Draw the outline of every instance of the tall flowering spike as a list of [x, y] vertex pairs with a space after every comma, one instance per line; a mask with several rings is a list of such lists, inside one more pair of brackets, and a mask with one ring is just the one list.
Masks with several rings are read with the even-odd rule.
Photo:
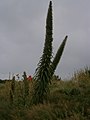
[[56, 68], [60, 60], [65, 47], [65, 46], [68, 36], [66, 36], [60, 46], [56, 54], [52, 63], [50, 67], [52, 68], [52, 73], [51, 73], [53, 76], [55, 69], [56, 71]]
[[[50, 2], [47, 15], [46, 24], [46, 32], [45, 41], [43, 53], [40, 63], [41, 63], [42, 59], [43, 59], [42, 65], [44, 61], [46, 63], [47, 61], [48, 65], [49, 65], [51, 61], [52, 55], [52, 40], [53, 42], [52, 33], [53, 35], [52, 31], [53, 27], [52, 20], [52, 3], [50, 0]], [[46, 59], [45, 60], [45, 58], [46, 58]]]
[[50, 67], [52, 55], [52, 43], [53, 39], [52, 34], [53, 34], [52, 29], [53, 29], [52, 20], [52, 1], [50, 1], [47, 15], [46, 22], [46, 31], [45, 42], [43, 52], [43, 54], [39, 62], [37, 69], [36, 69], [34, 78], [36, 81], [34, 87], [33, 100], [34, 104], [41, 103], [43, 103], [44, 100], [47, 96], [48, 90], [49, 92], [49, 88], [48, 86], [50, 82], [51, 73], [50, 72]]

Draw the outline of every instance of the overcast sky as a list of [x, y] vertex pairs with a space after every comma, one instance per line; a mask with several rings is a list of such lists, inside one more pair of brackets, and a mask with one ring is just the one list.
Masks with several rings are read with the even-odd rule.
[[[8, 77], [9, 72], [16, 74], [18, 73], [21, 74], [25, 71], [33, 76], [34, 73], [38, 63], [42, 54], [45, 37], [45, 24], [46, 18], [49, 2], [49, 0], [0, 0], [0, 78], [4, 78]], [[64, 52], [60, 62], [57, 68], [55, 73], [60, 76], [64, 78], [68, 77], [70, 75], [75, 71], [86, 66], [90, 66], [90, 0], [53, 0], [53, 26], [54, 24], [53, 36], [54, 40], [53, 41], [53, 52], [55, 56], [55, 54], [60, 44], [63, 40], [66, 34], [67, 36], [68, 34], [68, 40], [64, 50]]]

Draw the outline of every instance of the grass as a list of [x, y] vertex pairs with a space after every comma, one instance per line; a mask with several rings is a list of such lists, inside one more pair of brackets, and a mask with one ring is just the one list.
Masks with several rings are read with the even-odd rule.
[[90, 73], [84, 69], [77, 72], [74, 75], [71, 79], [67, 81], [57, 80], [58, 79], [52, 80], [52, 84], [50, 86], [50, 93], [48, 96], [48, 100], [44, 104], [32, 105], [31, 101], [32, 93], [31, 95], [32, 89], [32, 85], [35, 84], [30, 81], [29, 85], [30, 87], [29, 93], [30, 93], [27, 99], [26, 105], [23, 104], [23, 82], [19, 82], [15, 81], [15, 91], [14, 102], [11, 106], [10, 99], [10, 87], [11, 83], [12, 82], [8, 81], [4, 83], [0, 83], [0, 120], [26, 120], [24, 119], [31, 120], [89, 120], [90, 118]]

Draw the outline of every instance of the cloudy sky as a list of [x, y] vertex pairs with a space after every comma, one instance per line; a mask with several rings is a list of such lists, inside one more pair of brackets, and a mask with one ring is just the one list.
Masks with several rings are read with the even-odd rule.
[[[8, 77], [9, 72], [16, 74], [17, 73], [22, 74], [23, 71], [25, 71], [33, 76], [34, 73], [38, 62], [42, 54], [45, 36], [45, 20], [46, 18], [49, 1], [50, 0], [0, 0], [0, 78], [3, 78]], [[67, 77], [73, 73], [77, 70], [86, 66], [90, 66], [90, 36], [89, 38], [90, 32], [90, 0], [53, 0], [53, 23], [54, 27], [53, 34], [54, 32], [53, 39], [54, 37], [53, 46], [53, 52], [55, 56], [55, 54], [60, 44], [66, 35], [68, 35], [68, 39], [63, 55], [59, 64], [56, 70], [56, 74], [64, 78]]]

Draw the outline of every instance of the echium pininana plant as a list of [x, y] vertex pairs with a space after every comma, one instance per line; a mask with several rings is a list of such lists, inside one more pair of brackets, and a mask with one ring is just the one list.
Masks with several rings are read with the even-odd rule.
[[52, 1], [50, 1], [47, 15], [46, 24], [46, 31], [45, 42], [43, 52], [43, 54], [38, 64], [38, 66], [35, 72], [34, 80], [35, 79], [33, 94], [32, 99], [34, 104], [43, 103], [47, 98], [47, 96], [49, 92], [49, 84], [51, 83], [51, 79], [58, 64], [62, 55], [64, 48], [67, 38], [67, 35], [64, 40], [60, 46], [52, 63], [52, 60], [51, 62], [52, 56], [52, 46], [53, 36], [52, 38], [53, 32], [52, 33], [53, 29], [52, 13]]

